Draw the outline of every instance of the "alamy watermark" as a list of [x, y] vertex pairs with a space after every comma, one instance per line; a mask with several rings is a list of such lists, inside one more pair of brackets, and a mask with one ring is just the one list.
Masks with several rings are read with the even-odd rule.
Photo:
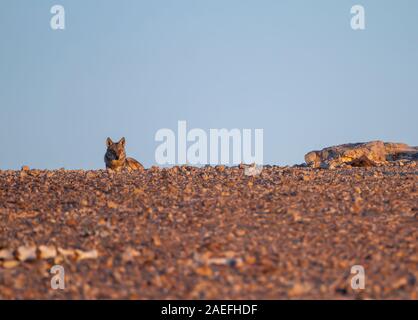
[[52, 289], [54, 290], [61, 289], [61, 290], [65, 289], [65, 271], [63, 266], [59, 265], [55, 265], [51, 268], [50, 273], [54, 275], [51, 279], [50, 284]]
[[[365, 30], [365, 10], [364, 6], [358, 4], [352, 6], [349, 12], [353, 15], [350, 22], [351, 28], [354, 30]], [[53, 15], [50, 20], [50, 25], [53, 30], [65, 30], [65, 10], [63, 6], [58, 4], [51, 7], [50, 12]]]
[[[174, 165], [178, 164], [203, 165], [207, 164], [214, 165], [220, 164], [225, 165], [253, 164], [256, 169], [260, 171], [263, 164], [263, 129], [254, 129], [254, 137], [252, 129], [210, 129], [208, 134], [205, 130], [198, 128], [194, 128], [188, 131], [186, 121], [178, 121], [177, 134], [171, 129], [165, 128], [158, 130], [155, 135], [155, 141], [160, 142], [155, 151], [155, 160], [160, 165]], [[251, 142], [254, 138], [254, 144]]]
[[54, 30], [64, 30], [65, 28], [65, 10], [63, 6], [61, 5], [55, 5], [51, 7], [50, 12], [53, 15], [50, 20], [50, 27]]
[[351, 11], [350, 11], [353, 15], [351, 19], [351, 28], [354, 30], [364, 30], [366, 26], [365, 15], [365, 10], [363, 6], [361, 5], [356, 5], [352, 6]]
[[351, 267], [351, 274], [355, 274], [354, 275], [351, 279], [351, 285], [352, 289], [357, 290], [361, 290], [365, 289], [365, 271], [363, 266], [359, 265], [355, 265]]

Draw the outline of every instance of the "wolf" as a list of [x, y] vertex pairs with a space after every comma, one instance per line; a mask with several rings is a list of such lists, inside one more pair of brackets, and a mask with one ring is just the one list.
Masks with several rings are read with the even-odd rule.
[[118, 171], [125, 169], [129, 171], [136, 170], [143, 170], [144, 168], [141, 163], [134, 159], [135, 158], [126, 157], [125, 146], [125, 139], [126, 138], [122, 137], [119, 142], [114, 142], [108, 137], [106, 141], [107, 150], [104, 157], [105, 164], [107, 169]]

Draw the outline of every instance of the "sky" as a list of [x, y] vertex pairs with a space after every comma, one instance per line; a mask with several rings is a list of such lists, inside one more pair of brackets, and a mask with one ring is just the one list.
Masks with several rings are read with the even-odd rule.
[[[418, 146], [418, 0], [315, 0], [113, 0], [1, 0], [0, 5], [0, 169], [18, 169], [23, 165], [43, 169], [104, 169], [105, 140], [108, 136], [116, 140], [125, 136], [127, 153], [148, 167], [156, 164], [155, 151], [159, 143], [154, 138], [158, 129], [169, 128], [176, 132], [178, 120], [186, 120], [188, 129], [201, 128], [208, 132], [212, 128], [263, 129], [264, 164], [289, 165], [303, 162], [307, 151], [344, 143], [377, 140], [400, 142]], [[365, 6], [366, 30], [352, 30], [350, 8], [357, 4]], [[50, 27], [51, 7], [58, 4], [65, 8], [65, 30], [54, 30]]]

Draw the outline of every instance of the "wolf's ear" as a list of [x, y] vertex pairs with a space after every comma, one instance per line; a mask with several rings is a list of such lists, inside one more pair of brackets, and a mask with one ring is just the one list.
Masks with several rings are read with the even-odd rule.
[[124, 148], [125, 146], [125, 137], [122, 137], [119, 142]]
[[106, 146], [108, 147], [112, 145], [113, 144], [113, 140], [112, 142], [111, 138], [108, 137], [106, 140]]

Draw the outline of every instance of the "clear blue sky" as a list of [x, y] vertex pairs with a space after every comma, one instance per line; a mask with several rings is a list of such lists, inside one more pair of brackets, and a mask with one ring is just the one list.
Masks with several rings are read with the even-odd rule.
[[[178, 120], [187, 120], [188, 128], [264, 128], [264, 163], [280, 165], [302, 163], [305, 152], [330, 145], [379, 139], [418, 145], [418, 0], [354, 0], [281, 1], [277, 0], [130, 0], [109, 1], [101, 0], [1, 0], [0, 8], [0, 169], [16, 169], [25, 164], [35, 168], [104, 168], [105, 137], [127, 138], [127, 152], [147, 166], [155, 165], [154, 152], [159, 143], [154, 141], [155, 132], [162, 127], [176, 129]], [[350, 7], [360, 3], [366, 8], [366, 31], [353, 31], [350, 27]], [[64, 5], [66, 12], [66, 31], [53, 31], [50, 27], [50, 7], [55, 4]]]

